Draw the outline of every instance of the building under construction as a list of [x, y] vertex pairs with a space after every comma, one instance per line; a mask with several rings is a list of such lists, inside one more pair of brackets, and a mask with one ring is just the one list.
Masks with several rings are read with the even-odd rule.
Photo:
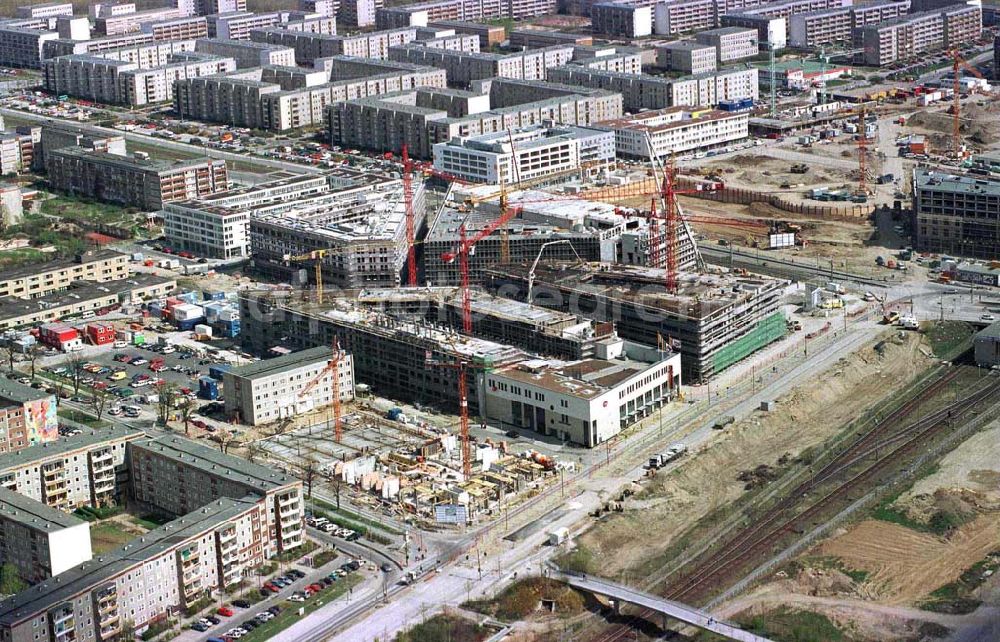
[[[492, 266], [535, 261], [545, 247], [542, 257], [546, 260], [573, 260], [661, 266], [666, 254], [665, 235], [660, 235], [659, 248], [650, 255], [649, 228], [645, 214], [635, 210], [618, 208], [606, 202], [585, 200], [577, 196], [534, 190], [509, 193], [508, 208], [517, 211], [511, 220], [475, 243], [475, 251], [468, 256], [470, 283], [481, 283], [485, 269]], [[461, 282], [460, 266], [451, 256], [461, 243], [463, 225], [466, 239], [473, 240], [500, 217], [499, 193], [494, 186], [454, 191], [429, 229], [424, 242], [424, 268], [426, 281], [433, 285], [455, 285]], [[681, 269], [691, 269], [695, 263], [695, 248], [688, 235], [677, 234], [678, 264]]]
[[[757, 350], [782, 337], [786, 331], [786, 321], [779, 307], [785, 282], [761, 276], [749, 278], [726, 274], [679, 273], [677, 294], [667, 294], [663, 270], [617, 265], [583, 266], [577, 263], [548, 261], [535, 266], [531, 298], [534, 304], [586, 317], [602, 323], [613, 322], [617, 332], [625, 339], [648, 345], [667, 343], [674, 346], [682, 355], [683, 373], [686, 381], [705, 381]], [[485, 269], [485, 288], [502, 296], [525, 300], [528, 296], [530, 263]]]

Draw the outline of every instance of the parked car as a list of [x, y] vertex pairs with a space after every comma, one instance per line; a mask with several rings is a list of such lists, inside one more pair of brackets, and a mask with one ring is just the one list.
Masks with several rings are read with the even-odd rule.
[[234, 613], [232, 609], [226, 606], [222, 606], [217, 610], [217, 614], [226, 617], [231, 617]]
[[250, 608], [251, 604], [249, 601], [241, 599], [233, 601], [233, 605], [240, 608]]

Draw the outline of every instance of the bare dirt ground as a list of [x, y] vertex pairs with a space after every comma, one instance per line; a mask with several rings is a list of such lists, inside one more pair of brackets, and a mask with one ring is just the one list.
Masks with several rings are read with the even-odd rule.
[[817, 376], [778, 401], [776, 409], [769, 413], [759, 412], [732, 426], [689, 461], [668, 474], [659, 476], [647, 484], [645, 490], [625, 503], [625, 512], [614, 514], [578, 538], [578, 547], [600, 561], [600, 572], [605, 575], [640, 582], [686, 529], [713, 511], [729, 504], [744, 493], [748, 482], [737, 479], [740, 472], [764, 466], [776, 471], [811, 447], [833, 436], [844, 423], [855, 417], [862, 409], [898, 388], [933, 362], [920, 349], [923, 339], [917, 334], [899, 336], [895, 332], [880, 355], [871, 346], [844, 357], [839, 364]]
[[795, 162], [769, 156], [767, 148], [754, 153], [742, 154], [709, 163], [706, 167], [721, 174], [727, 186], [766, 191], [779, 194], [791, 201], [805, 201], [804, 195], [810, 189], [816, 187], [826, 187], [830, 189], [851, 189], [856, 183], [856, 179], [850, 170], [818, 164], [810, 165], [809, 171], [804, 174], [797, 174], [790, 171]]
[[[983, 99], [973, 103], [963, 104], [961, 115], [960, 130], [963, 137], [974, 147], [991, 147], [1000, 142], [1000, 106], [996, 100]], [[950, 101], [939, 106], [932, 106], [911, 116], [906, 125], [915, 132], [926, 135], [932, 149], [949, 150], [952, 145], [953, 117], [947, 111]]]

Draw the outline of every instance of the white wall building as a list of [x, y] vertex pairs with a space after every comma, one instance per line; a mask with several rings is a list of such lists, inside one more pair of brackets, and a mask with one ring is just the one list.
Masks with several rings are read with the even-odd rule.
[[435, 144], [433, 148], [434, 165], [437, 170], [471, 181], [498, 184], [502, 181], [508, 184], [604, 165], [613, 162], [615, 158], [614, 136], [611, 132], [579, 127], [553, 127], [543, 125], [517, 130], [507, 131], [466, 138], [454, 138], [446, 142]]
[[[228, 371], [224, 374], [225, 404], [227, 415], [236, 416], [241, 423], [252, 425], [266, 424], [325, 407], [333, 403], [333, 373], [328, 369], [332, 356], [332, 349], [321, 346], [262, 361]], [[354, 398], [354, 373], [352, 355], [342, 354], [338, 362], [338, 383], [340, 400], [349, 400]]]
[[161, 214], [164, 220], [164, 236], [173, 247], [190, 251], [204, 257], [225, 259], [249, 256], [250, 251], [248, 229], [250, 213], [246, 211], [238, 211], [223, 207], [207, 206], [201, 202], [185, 201], [167, 204]]
[[606, 121], [597, 125], [615, 133], [616, 151], [618, 156], [647, 159], [649, 154], [647, 135], [652, 144], [654, 153], [660, 157], [683, 152], [713, 147], [748, 137], [748, 112], [729, 112], [718, 110], [693, 111], [684, 107], [672, 107], [660, 110], [644, 112], [628, 117], [612, 121]]
[[20, 577], [28, 582], [33, 583], [49, 578], [91, 559], [92, 555], [89, 523], [11, 491], [0, 488], [0, 562], [14, 564], [18, 569]]
[[616, 337], [600, 344], [597, 358], [560, 364], [547, 360], [528, 361], [484, 375], [485, 414], [488, 420], [498, 422], [505, 428], [515, 427], [531, 430], [590, 447], [603, 443], [636, 421], [649, 415], [678, 393], [681, 382], [681, 359], [679, 354], [661, 352], [649, 347], [625, 342]]

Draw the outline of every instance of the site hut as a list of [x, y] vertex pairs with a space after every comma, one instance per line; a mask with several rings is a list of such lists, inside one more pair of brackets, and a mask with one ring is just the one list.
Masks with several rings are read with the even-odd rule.
[[499, 422], [503, 428], [523, 428], [588, 447], [594, 447], [613, 437], [633, 423], [651, 414], [678, 393], [681, 381], [681, 357], [679, 353], [664, 352], [615, 338], [600, 344], [596, 358], [564, 363], [541, 360], [529, 360], [486, 374], [486, 394], [485, 415], [488, 420]]
[[[226, 413], [240, 422], [255, 426], [286, 419], [328, 406], [333, 403], [333, 376], [332, 369], [333, 352], [330, 347], [319, 346], [231, 369], [223, 374]], [[337, 394], [343, 402], [354, 398], [354, 369], [352, 355], [342, 354], [337, 362], [339, 390]]]

